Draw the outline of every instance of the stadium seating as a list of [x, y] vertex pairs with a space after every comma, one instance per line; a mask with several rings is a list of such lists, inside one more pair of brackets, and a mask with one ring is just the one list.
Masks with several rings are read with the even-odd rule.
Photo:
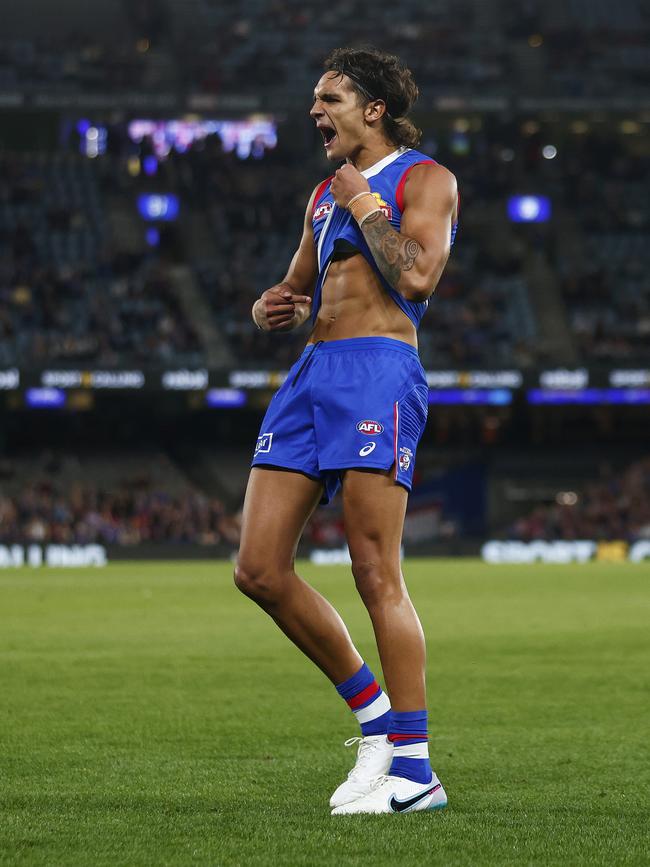
[[125, 545], [134, 545], [144, 542], [190, 543], [212, 545], [222, 542], [237, 544], [239, 530], [239, 516], [228, 514], [222, 500], [199, 491], [164, 453], [133, 449], [115, 451], [63, 453], [47, 452], [6, 457], [0, 462], [0, 543], [10, 542], [99, 543]]
[[[0, 49], [0, 89], [43, 89], [71, 92], [75, 87], [109, 91], [181, 89], [191, 92], [254, 94], [282, 106], [306, 96], [325, 56], [333, 46], [368, 40], [367, 22], [373, 22], [372, 41], [408, 58], [426, 97], [457, 95], [474, 96], [478, 87], [482, 97], [507, 98], [517, 94], [517, 84], [524, 80], [527, 95], [545, 97], [616, 96], [622, 87], [628, 96], [642, 93], [648, 66], [648, 21], [641, 0], [622, 0], [614, 6], [601, 2], [555, 0], [518, 9], [505, 7], [497, 0], [481, 3], [440, 0], [427, 4], [425, 14], [420, 0], [405, 0], [401, 6], [401, 20], [396, 22], [393, 10], [364, 2], [297, 5], [289, 1], [253, 0], [244, 6], [207, 0], [173, 0], [120, 5], [112, 4], [93, 16], [75, 0], [67, 0], [65, 12], [76, 20], [75, 36], [62, 32], [58, 23], [66, 15], [51, 16], [45, 3], [39, 14], [25, 15], [17, 5], [5, 18]], [[499, 30], [491, 26], [496, 19], [504, 24]], [[106, 39], [104, 33], [119, 34], [119, 38]]]
[[79, 155], [39, 153], [27, 155], [8, 154], [0, 158], [0, 172], [4, 181], [0, 207], [0, 364], [44, 364], [53, 361], [79, 361], [112, 364], [129, 362], [200, 363], [203, 356], [197, 337], [183, 315], [165, 264], [148, 256], [146, 252], [118, 253], [111, 244], [106, 201], [101, 189], [95, 164]]
[[560, 492], [553, 503], [541, 503], [532, 510], [515, 520], [501, 532], [502, 537], [524, 541], [543, 540], [620, 540], [630, 542], [650, 538], [650, 459], [646, 457], [627, 466], [624, 470], [616, 472], [608, 464], [604, 465], [599, 479], [574, 492]]

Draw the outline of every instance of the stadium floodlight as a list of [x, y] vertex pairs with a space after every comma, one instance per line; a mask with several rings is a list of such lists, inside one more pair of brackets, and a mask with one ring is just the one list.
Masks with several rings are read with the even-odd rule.
[[545, 222], [549, 220], [551, 215], [551, 203], [549, 198], [544, 196], [530, 195], [523, 196], [513, 196], [508, 199], [507, 208], [508, 217], [513, 222], [523, 222], [534, 223]]
[[171, 194], [142, 194], [138, 196], [137, 202], [138, 210], [143, 219], [150, 221], [172, 221], [176, 219], [178, 215], [180, 206], [178, 196]]

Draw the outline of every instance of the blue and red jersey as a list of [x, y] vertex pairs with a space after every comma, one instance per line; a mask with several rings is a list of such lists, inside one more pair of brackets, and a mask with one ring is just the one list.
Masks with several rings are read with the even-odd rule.
[[[316, 245], [319, 271], [312, 304], [312, 313], [314, 321], [320, 308], [322, 289], [336, 241], [342, 239], [353, 245], [366, 259], [391, 297], [417, 328], [428, 305], [428, 301], [422, 302], [408, 301], [390, 285], [381, 273], [362, 233], [350, 212], [337, 206], [333, 200], [330, 177], [319, 186], [314, 197], [312, 216], [314, 239]], [[400, 148], [361, 173], [367, 180], [380, 208], [395, 230], [400, 230], [405, 182], [411, 169], [416, 165], [429, 163], [435, 165], [435, 160], [414, 149]], [[454, 243], [457, 227], [457, 222], [451, 228], [450, 244]]]

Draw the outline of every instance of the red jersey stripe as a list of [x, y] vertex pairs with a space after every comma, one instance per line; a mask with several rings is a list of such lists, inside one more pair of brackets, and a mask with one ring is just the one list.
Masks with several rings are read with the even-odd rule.
[[334, 176], [334, 174], [322, 182], [317, 189], [313, 200], [312, 207], [312, 220], [318, 203], [320, 199], [324, 193], [328, 185]]
[[403, 211], [404, 207], [403, 197], [405, 184], [409, 174], [414, 167], [418, 165], [438, 165], [434, 160], [427, 160], [414, 163], [407, 168], [402, 175], [396, 189], [395, 200], [401, 213]]

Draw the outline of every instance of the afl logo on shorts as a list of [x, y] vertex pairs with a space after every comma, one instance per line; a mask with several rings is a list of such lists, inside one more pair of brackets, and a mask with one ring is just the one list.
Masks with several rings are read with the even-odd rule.
[[371, 436], [377, 435], [383, 433], [384, 427], [379, 423], [372, 420], [363, 420], [358, 423], [356, 427], [357, 431], [366, 435]]

